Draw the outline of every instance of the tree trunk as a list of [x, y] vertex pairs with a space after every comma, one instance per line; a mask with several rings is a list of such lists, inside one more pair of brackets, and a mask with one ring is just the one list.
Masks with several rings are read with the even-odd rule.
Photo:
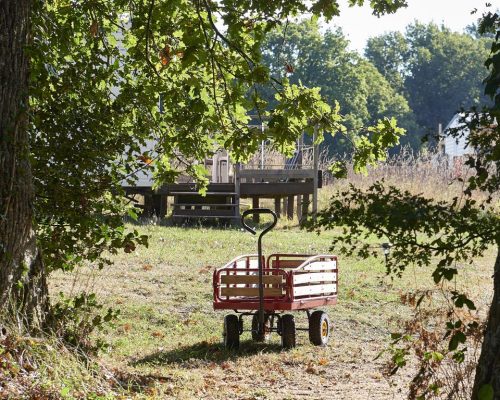
[[494, 391], [494, 400], [500, 400], [500, 247], [499, 247], [494, 269], [494, 293], [492, 302], [490, 307], [488, 320], [481, 351], [481, 354], [477, 366], [472, 399], [475, 400], [479, 399], [478, 394], [482, 386], [488, 384], [492, 386]]
[[31, 170], [29, 159], [28, 117], [29, 57], [25, 49], [28, 43], [32, 0], [0, 0], [0, 7], [0, 310], [6, 311], [19, 319], [29, 328], [35, 328], [43, 324], [49, 309], [46, 276], [41, 254], [37, 246], [33, 223], [33, 208], [34, 194]]

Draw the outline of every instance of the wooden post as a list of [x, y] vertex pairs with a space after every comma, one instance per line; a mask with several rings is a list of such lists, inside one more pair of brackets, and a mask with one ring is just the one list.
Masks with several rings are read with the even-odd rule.
[[[264, 169], [265, 157], [265, 140], [262, 140], [261, 145], [261, 152], [260, 169], [262, 170]], [[261, 131], [263, 135], [265, 130], [263, 121], [261, 119]]]
[[279, 197], [275, 197], [274, 202], [275, 211], [279, 219], [281, 216], [281, 199]]
[[152, 195], [148, 193], [146, 193], [143, 195], [144, 199], [144, 204], [142, 216], [147, 217], [151, 217], [153, 214], [153, 202]]
[[313, 219], [316, 219], [316, 216], [318, 208], [318, 177], [319, 155], [319, 148], [316, 142], [318, 134], [317, 133], [318, 129], [316, 125], [314, 129], [313, 142], [313, 167], [314, 171], [313, 184], [313, 188], [312, 211]]
[[[252, 200], [252, 207], [255, 208], [259, 208], [259, 197], [253, 197]], [[253, 222], [255, 223], [259, 223], [260, 221], [260, 215], [258, 214], [253, 214]]]
[[164, 218], [166, 214], [167, 208], [167, 201], [166, 196], [158, 194], [153, 194], [152, 197], [152, 210], [154, 215], [160, 218]]
[[234, 165], [234, 185], [235, 189], [234, 190], [235, 194], [234, 196], [235, 202], [234, 213], [235, 221], [240, 221], [240, 185], [241, 181], [240, 174], [240, 170], [241, 166], [239, 162]]
[[309, 205], [310, 199], [309, 201], [309, 196], [310, 195], [306, 194], [303, 196], [302, 207], [302, 219], [304, 220], [307, 218]]
[[303, 196], [299, 195], [297, 197], [297, 215], [299, 223], [301, 222], [302, 218], [302, 201], [302, 197]]
[[304, 133], [302, 133], [298, 141], [298, 147], [299, 157], [297, 161], [298, 166], [296, 167], [299, 169], [303, 169], [303, 157], [304, 139]]
[[293, 196], [288, 196], [287, 205], [287, 217], [289, 220], [293, 219], [294, 211], [294, 196], [292, 195]]
[[287, 197], [283, 197], [282, 200], [282, 207], [283, 213], [286, 213], [287, 207], [287, 199], [288, 201]]

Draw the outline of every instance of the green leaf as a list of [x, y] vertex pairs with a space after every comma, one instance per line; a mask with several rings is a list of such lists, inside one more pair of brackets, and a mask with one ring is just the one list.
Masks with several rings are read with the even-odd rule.
[[345, 162], [339, 161], [335, 161], [329, 166], [329, 170], [335, 178], [340, 179], [348, 178], [347, 177], [348, 172], [347, 170], [347, 166]]
[[462, 343], [462, 344], [465, 343], [466, 339], [466, 337], [464, 333], [460, 331], [456, 332], [455, 332], [453, 336], [451, 338], [449, 344], [449, 350], [452, 351], [456, 350], [459, 344]]
[[460, 364], [461, 363], [463, 363], [465, 359], [465, 355], [464, 351], [457, 351], [452, 355], [453, 360]]
[[475, 305], [473, 301], [469, 299], [467, 299], [465, 300], [465, 304], [469, 309], [470, 310], [476, 310], [476, 309]]
[[443, 360], [444, 356], [442, 353], [438, 352], [434, 351], [436, 352], [432, 352], [431, 355], [433, 360], [439, 362]]
[[68, 396], [70, 392], [70, 388], [66, 386], [62, 388], [60, 392], [61, 397], [68, 397]]
[[254, 82], [259, 83], [266, 83], [269, 78], [269, 71], [267, 67], [263, 65], [256, 65], [252, 71], [252, 78]]
[[128, 208], [127, 211], [128, 216], [133, 220], [136, 221], [138, 220], [138, 215], [134, 209], [134, 208], [130, 207], [132, 208]]

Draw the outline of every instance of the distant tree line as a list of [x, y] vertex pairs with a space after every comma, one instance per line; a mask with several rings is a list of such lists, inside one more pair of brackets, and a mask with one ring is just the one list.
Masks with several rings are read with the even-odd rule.
[[[409, 145], [415, 150], [419, 150], [429, 138], [436, 134], [440, 123], [444, 126], [462, 107], [467, 108], [481, 105], [488, 101], [483, 94], [482, 82], [486, 74], [484, 62], [489, 53], [491, 39], [478, 37], [474, 24], [467, 27], [464, 33], [454, 32], [444, 26], [416, 22], [408, 26], [405, 33], [392, 32], [369, 39], [363, 56], [348, 49], [349, 41], [340, 29], [320, 30], [318, 20], [313, 18], [296, 23], [283, 24], [270, 35], [263, 52], [264, 60], [274, 77], [287, 78], [293, 83], [300, 82], [308, 86], [321, 88], [322, 95], [330, 102], [338, 102], [350, 134], [354, 135], [382, 117], [396, 117], [399, 125], [407, 130], [407, 135], [401, 141], [401, 145]], [[350, 150], [349, 138], [326, 138], [331, 153], [343, 153]]]

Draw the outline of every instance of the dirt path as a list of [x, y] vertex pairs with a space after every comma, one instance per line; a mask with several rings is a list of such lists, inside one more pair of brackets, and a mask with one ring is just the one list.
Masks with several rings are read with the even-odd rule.
[[275, 336], [269, 345], [255, 344], [250, 341], [243, 341], [238, 352], [225, 354], [220, 343], [207, 344], [204, 351], [200, 351], [198, 356], [178, 360], [168, 352], [146, 355], [139, 353], [128, 361], [128, 368], [133, 367], [133, 372], [137, 373], [146, 365], [150, 364], [150, 370], [172, 378], [158, 388], [158, 392], [163, 394], [157, 398], [185, 399], [221, 399], [255, 400], [302, 399], [371, 399], [375, 400], [404, 399], [411, 376], [411, 369], [404, 370], [389, 380], [383, 376], [384, 358], [375, 359], [387, 344], [381, 331], [352, 320], [337, 320], [337, 326], [329, 346], [325, 348], [312, 347], [308, 342], [307, 334], [300, 333], [297, 349], [290, 351], [281, 351]]

